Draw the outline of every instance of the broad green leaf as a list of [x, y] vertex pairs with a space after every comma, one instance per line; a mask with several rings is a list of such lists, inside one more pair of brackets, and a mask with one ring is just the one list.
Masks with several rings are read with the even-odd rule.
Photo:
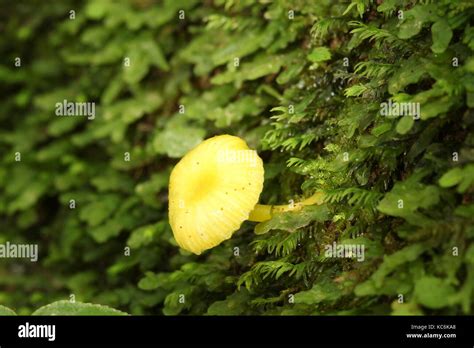
[[16, 313], [14, 311], [7, 307], [0, 305], [0, 317], [3, 316], [16, 316]]
[[120, 316], [129, 315], [126, 313], [106, 306], [95, 304], [77, 302], [73, 303], [72, 302], [63, 300], [64, 301], [58, 301], [42, 307], [35, 311], [32, 315], [37, 316], [56, 316], [60, 315], [69, 316]]

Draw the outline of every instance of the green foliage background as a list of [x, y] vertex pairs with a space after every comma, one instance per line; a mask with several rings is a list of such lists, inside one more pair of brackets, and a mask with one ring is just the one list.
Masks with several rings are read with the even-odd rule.
[[[467, 0], [412, 1], [260, 0], [120, 0], [63, 1], [2, 1], [0, 7], [1, 100], [0, 117], [0, 243], [39, 243], [40, 261], [0, 259], [0, 303], [25, 315], [44, 305], [74, 295], [78, 301], [103, 304], [133, 314], [257, 315], [358, 314], [474, 314], [474, 117], [474, 26], [474, 2]], [[178, 249], [167, 221], [167, 186], [170, 170], [182, 155], [206, 137], [227, 133], [242, 137], [264, 158], [266, 174], [262, 203], [280, 203], [325, 191], [326, 204], [281, 216], [257, 226], [247, 221], [231, 240], [197, 257]], [[55, 104], [64, 101], [96, 101], [96, 119], [54, 116]], [[325, 258], [324, 246], [333, 242], [366, 245], [365, 261]], [[421, 118], [380, 116], [380, 103], [390, 100], [421, 103]], [[15, 57], [21, 57], [21, 67], [14, 67]], [[124, 67], [124, 57], [130, 58], [130, 67]], [[21, 152], [21, 162], [15, 161], [15, 152]], [[123, 254], [127, 245], [131, 250], [130, 257]], [[77, 208], [68, 207], [73, 198]], [[128, 151], [131, 161], [123, 160]]]

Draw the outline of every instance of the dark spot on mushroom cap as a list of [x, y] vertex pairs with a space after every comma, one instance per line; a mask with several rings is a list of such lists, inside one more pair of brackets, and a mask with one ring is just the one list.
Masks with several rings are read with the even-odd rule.
[[224, 210], [222, 206], [220, 209], [221, 211]]
[[179, 226], [180, 229], [184, 228], [182, 227], [184, 226]]

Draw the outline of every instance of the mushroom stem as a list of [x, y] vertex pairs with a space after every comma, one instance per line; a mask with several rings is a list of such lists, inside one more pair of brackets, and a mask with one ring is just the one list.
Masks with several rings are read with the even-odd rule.
[[323, 196], [324, 196], [322, 192], [317, 192], [310, 197], [300, 202], [283, 205], [265, 205], [257, 204], [254, 208], [250, 213], [248, 220], [255, 222], [262, 222], [271, 219], [274, 213], [279, 213], [293, 211], [297, 211], [301, 210], [303, 206], [318, 204], [323, 204]]

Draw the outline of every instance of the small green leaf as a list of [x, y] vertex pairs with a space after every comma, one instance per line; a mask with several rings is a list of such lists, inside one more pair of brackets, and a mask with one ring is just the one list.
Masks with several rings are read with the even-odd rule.
[[39, 316], [54, 316], [58, 315], [71, 316], [121, 316], [128, 315], [127, 313], [102, 305], [77, 302], [73, 303], [69, 301], [64, 300], [62, 301], [58, 301], [42, 307], [35, 311], [32, 315]]
[[385, 122], [374, 127], [371, 132], [374, 136], [378, 137], [384, 134], [392, 129], [392, 123], [390, 122]]
[[446, 19], [440, 19], [432, 25], [431, 29], [432, 33], [432, 39], [433, 43], [431, 48], [434, 53], [440, 53], [444, 52], [447, 48], [452, 38], [453, 33]]
[[322, 282], [317, 283], [309, 290], [300, 292], [295, 295], [295, 303], [299, 303], [311, 305], [317, 304], [321, 302], [332, 302], [340, 298], [344, 294], [341, 290], [341, 286], [336, 283], [330, 279], [324, 278]]
[[405, 19], [400, 26], [399, 35], [398, 33], [399, 38], [404, 39], [408, 39], [418, 34], [421, 30], [424, 24], [428, 22], [432, 22], [438, 19], [438, 17], [436, 13], [437, 7], [435, 4], [418, 4], [411, 9], [404, 12]]
[[328, 219], [329, 211], [326, 205], [320, 205], [316, 206], [308, 206], [297, 212], [288, 212], [276, 214], [269, 220], [258, 224], [255, 228], [255, 234], [265, 234], [271, 230], [278, 229], [293, 232], [300, 228], [305, 226], [314, 221], [323, 222]]
[[150, 244], [154, 239], [160, 233], [167, 227], [168, 223], [164, 221], [161, 221], [155, 224], [149, 224], [138, 228], [133, 231], [132, 232], [126, 244], [133, 249], [141, 247]]
[[235, 292], [222, 301], [217, 301], [210, 305], [206, 314], [215, 316], [222, 315], [240, 315], [245, 314], [244, 312], [250, 301], [250, 296], [248, 291], [244, 288], [239, 291]]
[[423, 78], [426, 73], [426, 68], [422, 61], [414, 56], [404, 61], [399, 68], [388, 81], [388, 89], [389, 93], [393, 95], [404, 89], [407, 86], [419, 82]]
[[158, 288], [163, 282], [165, 275], [163, 274], [156, 274], [152, 272], [145, 272], [145, 277], [140, 280], [138, 284], [138, 287], [143, 290], [154, 290]]
[[126, 58], [128, 63], [123, 67], [123, 78], [127, 83], [132, 84], [136, 84], [148, 73], [150, 64], [149, 58], [136, 48], [136, 44], [127, 54]]
[[426, 276], [417, 281], [415, 287], [414, 294], [419, 303], [426, 307], [433, 309], [437, 309], [445, 307], [449, 304], [449, 297], [453, 295], [454, 291], [453, 287], [447, 284], [445, 280], [436, 277], [430, 276]]
[[471, 244], [466, 252], [465, 257], [465, 259], [466, 263], [473, 265], [474, 265], [474, 244]]
[[412, 262], [418, 258], [427, 248], [427, 246], [421, 243], [417, 243], [408, 246], [390, 255], [385, 255], [382, 263], [377, 270], [367, 281], [358, 285], [356, 289], [356, 295], [360, 296], [377, 293], [377, 289], [382, 288], [388, 282], [395, 282], [391, 286], [395, 285], [395, 287], [401, 286], [399, 279], [396, 279], [392, 273], [406, 263]]
[[[417, 210], [421, 208], [425, 209], [438, 203], [440, 194], [438, 186], [432, 185], [425, 185], [418, 182], [424, 174], [424, 173], [419, 172], [402, 182], [397, 182], [394, 186], [391, 191], [387, 193], [377, 206], [378, 210], [387, 215], [400, 217], [417, 226], [423, 226], [430, 223], [429, 219]], [[416, 195], [412, 193], [416, 191]]]
[[186, 154], [190, 150], [201, 142], [205, 135], [206, 131], [202, 128], [182, 126], [178, 127], [173, 127], [171, 126], [166, 128], [163, 132], [158, 135], [154, 142], [154, 147], [157, 152], [166, 154], [172, 158], [179, 158]]
[[317, 63], [318, 62], [326, 61], [331, 59], [331, 55], [330, 50], [326, 47], [318, 47], [313, 49], [311, 53], [308, 55], [308, 59], [313, 62]]
[[395, 10], [397, 5], [397, 1], [395, 0], [385, 0], [377, 7], [377, 11], [380, 12], [387, 12]]
[[399, 134], [405, 134], [409, 132], [413, 126], [414, 124], [414, 118], [410, 116], [403, 116], [405, 117], [401, 117], [397, 124], [396, 129]]
[[451, 187], [457, 185], [463, 178], [463, 171], [461, 168], [457, 167], [452, 169], [447, 172], [439, 179], [439, 183], [441, 187]]
[[120, 203], [120, 196], [116, 195], [104, 195], [99, 200], [91, 202], [88, 204], [84, 205], [79, 214], [80, 219], [87, 222], [89, 226], [93, 227], [101, 224], [116, 210]]
[[418, 34], [422, 28], [423, 22], [414, 18], [410, 18], [406, 20], [400, 25], [398, 36], [401, 39], [408, 39]]
[[282, 55], [276, 55], [272, 56], [264, 55], [260, 55], [252, 61], [243, 63], [239, 68], [235, 67], [215, 76], [211, 80], [212, 84], [221, 85], [228, 83], [233, 82], [237, 85], [241, 85], [244, 80], [253, 80], [279, 72], [281, 68], [291, 57]]
[[474, 217], [474, 204], [469, 204], [471, 205], [461, 205], [456, 208], [454, 212], [456, 213], [454, 214], [462, 217], [469, 218], [467, 219]]

